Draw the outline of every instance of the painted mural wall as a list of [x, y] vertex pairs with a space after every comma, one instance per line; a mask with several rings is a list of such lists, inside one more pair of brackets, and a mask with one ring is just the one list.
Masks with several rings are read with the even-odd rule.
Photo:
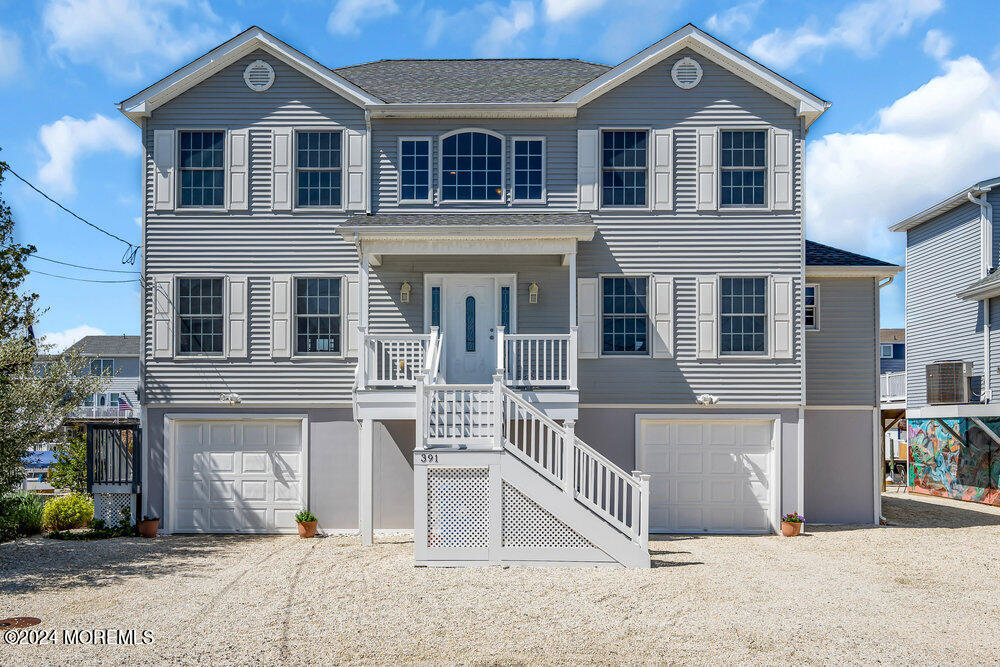
[[[969, 501], [1000, 505], [1000, 446], [969, 418], [941, 419], [951, 429], [965, 440], [965, 445], [937, 420], [931, 419], [908, 420], [909, 447], [909, 471], [908, 484], [910, 491]], [[982, 419], [990, 429], [1000, 434], [1000, 418]]]

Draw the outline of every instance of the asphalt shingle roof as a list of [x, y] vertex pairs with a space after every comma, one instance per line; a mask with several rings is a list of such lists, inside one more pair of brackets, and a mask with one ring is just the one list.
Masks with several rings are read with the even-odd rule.
[[554, 102], [609, 70], [610, 66], [571, 59], [525, 59], [437, 60], [404, 59], [400, 60], [382, 60], [335, 69], [337, 74], [388, 103], [489, 103]]
[[896, 266], [888, 262], [807, 240], [806, 245], [806, 265], [813, 266]]
[[358, 214], [349, 216], [345, 226], [404, 226], [425, 225], [432, 226], [455, 225], [569, 225], [592, 224], [592, 219], [589, 213], [566, 213], [418, 213], [396, 214], [376, 214], [372, 215]]
[[970, 296], [975, 293], [985, 290], [989, 291], [992, 288], [1000, 287], [1000, 270], [995, 270], [994, 272], [972, 283], [958, 292], [959, 296], [964, 298], [963, 295]]
[[77, 352], [84, 355], [91, 355], [104, 357], [127, 356], [138, 356], [140, 351], [140, 336], [86, 336], [72, 345], [67, 351]]

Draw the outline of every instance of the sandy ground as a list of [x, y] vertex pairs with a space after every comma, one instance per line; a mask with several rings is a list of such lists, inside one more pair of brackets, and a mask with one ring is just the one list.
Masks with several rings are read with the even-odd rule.
[[152, 644], [132, 646], [0, 646], [0, 663], [106, 663], [168, 661], [183, 663], [426, 662], [738, 662], [964, 663], [992, 661], [1000, 652], [1000, 509], [891, 492], [884, 496], [884, 512], [891, 525], [880, 528], [811, 528], [804, 537], [664, 537], [651, 542], [654, 569], [414, 569], [411, 537], [386, 537], [367, 550], [352, 536], [304, 540], [292, 537], [177, 537], [74, 543], [35, 538], [0, 545], [0, 617], [30, 615], [43, 619], [37, 630], [96, 629], [151, 631]]

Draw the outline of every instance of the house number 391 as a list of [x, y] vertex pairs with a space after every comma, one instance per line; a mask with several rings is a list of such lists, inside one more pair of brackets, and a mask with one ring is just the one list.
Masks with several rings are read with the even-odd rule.
[[438, 454], [431, 454], [423, 453], [419, 455], [419, 463], [438, 463]]

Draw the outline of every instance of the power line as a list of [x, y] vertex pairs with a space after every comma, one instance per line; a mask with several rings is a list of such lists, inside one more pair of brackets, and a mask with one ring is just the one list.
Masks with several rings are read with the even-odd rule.
[[35, 270], [36, 271], [31, 271], [31, 273], [80, 282], [97, 283], [128, 283], [137, 282], [138, 278], [127, 279], [123, 280], [105, 280], [93, 279], [79, 278], [49, 273]]
[[53, 259], [41, 256], [36, 254], [28, 255], [29, 260], [32, 258], [76, 268], [113, 273], [135, 274], [139, 271], [129, 270], [120, 270], [86, 266]]

